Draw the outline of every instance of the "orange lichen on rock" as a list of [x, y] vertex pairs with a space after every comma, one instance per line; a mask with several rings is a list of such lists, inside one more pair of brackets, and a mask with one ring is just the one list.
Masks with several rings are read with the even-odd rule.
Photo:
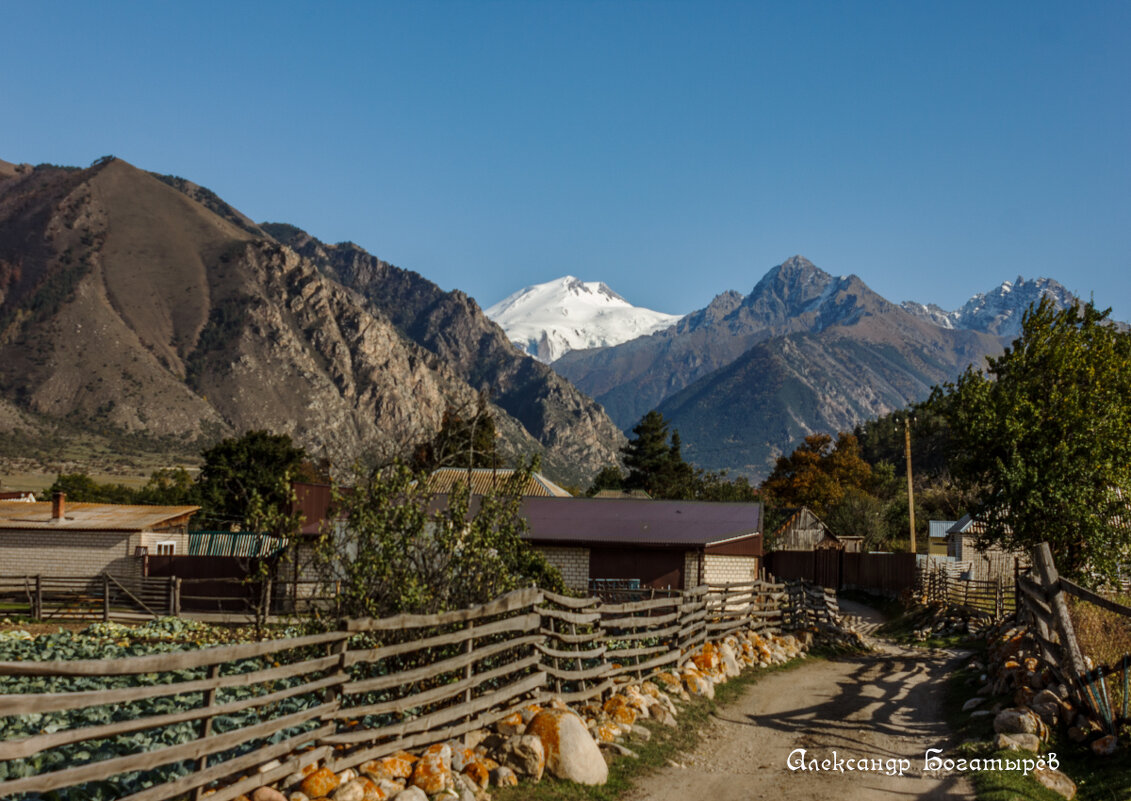
[[489, 783], [491, 770], [483, 760], [475, 760], [466, 764], [461, 772], [480, 788], [486, 789]]
[[[412, 776], [415, 762], [419, 761], [417, 757], [405, 751], [400, 751], [392, 755], [379, 760], [380, 770], [377, 776], [370, 772], [371, 777], [376, 778], [399, 779], [406, 779]], [[367, 767], [372, 763], [366, 763]]]
[[434, 795], [454, 786], [454, 780], [450, 769], [451, 757], [450, 745], [442, 744], [437, 744], [429, 747], [415, 765], [412, 773], [411, 784], [419, 788], [428, 795]]
[[300, 787], [301, 791], [310, 798], [317, 798], [330, 795], [339, 785], [339, 781], [336, 775], [328, 768], [323, 767], [315, 771], [302, 780]]
[[496, 732], [504, 736], [508, 737], [512, 735], [522, 733], [526, 724], [520, 712], [516, 712], [501, 719], [494, 724]]
[[600, 742], [610, 743], [614, 742], [620, 731], [619, 727], [615, 724], [606, 722], [598, 725], [596, 729], [596, 739]]
[[610, 718], [617, 723], [630, 726], [635, 722], [637, 715], [635, 710], [629, 706], [629, 702], [624, 696], [618, 695], [613, 695], [603, 704], [603, 712]]
[[376, 784], [376, 783], [366, 776], [362, 776], [356, 780], [361, 786], [364, 793], [363, 801], [387, 801], [389, 795]]

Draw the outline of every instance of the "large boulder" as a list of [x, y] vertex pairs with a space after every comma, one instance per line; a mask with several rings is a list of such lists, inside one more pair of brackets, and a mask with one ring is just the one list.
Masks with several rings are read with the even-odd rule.
[[536, 736], [541, 740], [545, 753], [546, 768], [557, 778], [593, 785], [604, 784], [608, 777], [608, 768], [597, 744], [590, 734], [581, 718], [572, 712], [556, 709], [545, 709], [534, 717], [527, 726], [525, 734]]

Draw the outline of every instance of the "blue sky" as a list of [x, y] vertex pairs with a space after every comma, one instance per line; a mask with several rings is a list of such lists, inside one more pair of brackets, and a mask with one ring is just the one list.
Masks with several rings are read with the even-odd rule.
[[0, 159], [83, 165], [111, 153], [146, 169], [180, 175], [210, 188], [256, 220], [291, 222], [327, 241], [353, 240], [380, 257], [490, 304], [516, 288], [568, 273], [606, 282], [636, 304], [671, 312], [691, 311], [728, 288], [748, 292], [767, 269], [798, 252], [833, 274], [856, 273], [888, 299], [932, 301], [948, 308], [1015, 276], [1051, 276], [1131, 320], [1131, 2], [674, 3], [670, 2], [107, 3], [0, 0], [6, 35], [0, 54]]

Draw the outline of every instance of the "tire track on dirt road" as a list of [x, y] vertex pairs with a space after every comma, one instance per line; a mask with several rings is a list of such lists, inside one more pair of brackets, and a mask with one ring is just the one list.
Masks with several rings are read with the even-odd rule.
[[[681, 758], [683, 767], [666, 767], [638, 781], [624, 801], [751, 801], [758, 799], [869, 801], [921, 799], [973, 799], [973, 791], [966, 778], [922, 773], [927, 748], [952, 749], [950, 734], [942, 718], [946, 676], [960, 663], [963, 655], [900, 647], [880, 640], [875, 652], [827, 660], [813, 660], [791, 671], [767, 675], [712, 720], [694, 752]], [[791, 753], [796, 764], [798, 748], [806, 750], [805, 762], [834, 758], [883, 760], [882, 771], [790, 770]], [[866, 607], [842, 601], [842, 610], [875, 621], [878, 614]], [[885, 775], [889, 764], [897, 775]], [[907, 766], [899, 776], [901, 758]]]

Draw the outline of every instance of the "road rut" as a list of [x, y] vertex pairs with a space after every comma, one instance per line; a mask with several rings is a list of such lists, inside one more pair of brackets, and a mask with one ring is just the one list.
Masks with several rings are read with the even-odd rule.
[[[839, 801], [884, 801], [888, 799], [973, 799], [973, 791], [965, 777], [923, 774], [925, 752], [929, 747], [950, 750], [953, 744], [943, 718], [944, 681], [963, 655], [900, 647], [880, 640], [874, 653], [828, 660], [814, 660], [790, 671], [766, 676], [710, 722], [696, 751], [678, 758], [683, 767], [668, 767], [641, 779], [625, 797], [626, 801], [750, 801], [754, 799], [835, 799]], [[799, 748], [806, 751], [805, 761], [838, 758], [884, 760], [883, 771], [790, 770], [790, 758], [797, 759]], [[879, 614], [867, 607], [842, 600], [842, 611], [876, 621]], [[890, 759], [910, 762], [902, 775], [884, 775]]]

